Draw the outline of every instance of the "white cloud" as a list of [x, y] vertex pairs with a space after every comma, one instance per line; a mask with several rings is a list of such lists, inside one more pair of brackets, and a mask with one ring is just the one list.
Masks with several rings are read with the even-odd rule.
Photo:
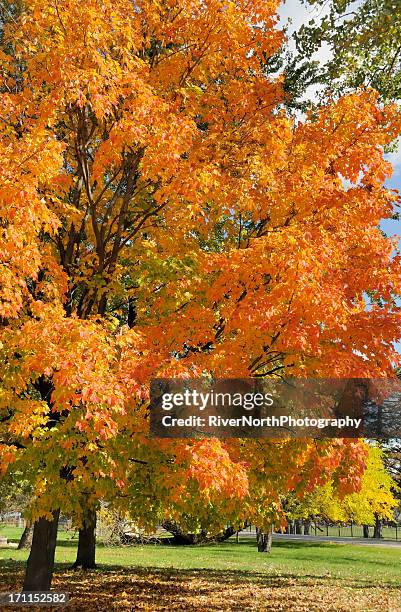
[[[279, 25], [283, 27], [288, 26], [287, 34], [290, 39], [289, 44], [291, 48], [294, 48], [294, 42], [291, 38], [292, 34], [298, 30], [304, 24], [306, 24], [313, 19], [317, 24], [326, 15], [328, 6], [324, 7], [305, 6], [300, 0], [287, 0], [280, 5], [278, 12], [280, 19]], [[323, 50], [324, 57], [321, 58], [324, 60], [327, 52], [324, 48]]]
[[308, 22], [313, 16], [314, 11], [310, 7], [306, 8], [299, 0], [288, 0], [282, 3], [279, 8], [278, 13], [280, 17], [280, 25], [284, 26], [288, 25], [288, 33], [290, 34], [299, 28], [304, 23]]

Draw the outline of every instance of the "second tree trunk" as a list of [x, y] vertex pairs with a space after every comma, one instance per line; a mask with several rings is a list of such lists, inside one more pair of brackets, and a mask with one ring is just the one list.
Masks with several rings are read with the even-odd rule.
[[79, 531], [79, 537], [77, 555], [76, 560], [72, 567], [74, 568], [92, 569], [96, 568], [95, 556], [96, 552], [96, 510], [88, 510], [84, 525]]
[[262, 531], [258, 527], [256, 531], [257, 535], [257, 544], [258, 552], [270, 553], [272, 545], [272, 531], [271, 527], [268, 531]]
[[27, 524], [25, 527], [20, 539], [17, 549], [20, 550], [30, 548], [32, 544], [33, 532], [33, 525], [31, 525]]

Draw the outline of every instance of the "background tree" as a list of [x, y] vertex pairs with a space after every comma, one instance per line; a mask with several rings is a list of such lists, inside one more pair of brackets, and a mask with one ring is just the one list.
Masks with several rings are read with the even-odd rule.
[[[393, 0], [363, 0], [359, 3], [352, 0], [303, 0], [305, 5], [316, 7], [324, 15], [321, 19], [317, 17], [301, 27], [295, 34], [297, 51], [293, 60], [296, 65], [309, 64], [309, 70], [315, 69], [314, 78], [323, 85], [326, 92], [330, 91], [333, 96], [354, 91], [360, 87], [372, 87], [378, 91], [383, 101], [401, 100], [401, 8], [400, 3]], [[326, 43], [332, 55], [329, 60], [319, 65], [314, 62], [310, 63], [307, 59]]]
[[[32, 494], [31, 482], [21, 473], [16, 472], [0, 479], [0, 517], [3, 513], [16, 512], [24, 515], [31, 502]], [[30, 548], [32, 540], [33, 531], [33, 527], [29, 519], [26, 523], [18, 545], [18, 549]]]
[[289, 496], [286, 501], [287, 518], [292, 519], [309, 519], [345, 523], [352, 522], [356, 524], [376, 525], [378, 520], [392, 520], [394, 516], [394, 510], [399, 504], [396, 494], [398, 487], [386, 469], [384, 463], [384, 452], [377, 446], [370, 446], [368, 456], [366, 469], [363, 475], [360, 490], [344, 496], [337, 495], [330, 482], [326, 483], [322, 487], [317, 487], [302, 500]]

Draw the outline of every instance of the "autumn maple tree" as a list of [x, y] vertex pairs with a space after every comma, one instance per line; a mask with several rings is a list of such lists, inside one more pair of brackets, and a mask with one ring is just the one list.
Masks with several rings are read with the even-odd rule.
[[285, 489], [310, 489], [330, 478], [341, 491], [358, 489], [367, 453], [364, 443], [356, 440], [160, 440], [148, 437], [148, 385], [151, 377], [252, 376], [383, 377], [391, 374], [396, 355], [392, 344], [399, 336], [399, 310], [394, 299], [401, 285], [399, 257], [392, 253], [395, 245], [378, 230], [379, 219], [390, 216], [398, 196], [383, 185], [391, 170], [381, 151], [400, 132], [401, 120], [395, 105], [379, 108], [374, 90], [349, 95], [296, 123], [282, 111], [282, 79], [265, 74], [266, 58], [278, 49], [283, 38], [276, 26], [277, 1], [170, 0], [58, 1], [29, 0], [4, 27], [2, 43], [0, 150], [2, 155], [0, 200], [1, 242], [0, 290], [1, 340], [0, 453], [3, 474], [21, 473], [32, 485], [34, 500], [29, 514], [36, 523], [25, 585], [26, 590], [49, 589], [59, 509], [75, 517], [77, 525], [91, 527], [98, 499], [123, 500], [135, 519], [151, 525], [164, 515], [208, 513], [211, 503], [220, 505], [217, 515], [240, 519], [247, 504], [257, 510], [261, 528], [281, 518], [280, 495]]

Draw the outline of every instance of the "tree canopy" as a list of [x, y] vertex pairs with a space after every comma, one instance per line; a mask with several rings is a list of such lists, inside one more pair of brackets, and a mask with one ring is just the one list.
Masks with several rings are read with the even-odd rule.
[[0, 304], [0, 444], [1, 472], [22, 472], [34, 488], [33, 519], [63, 510], [83, 520], [82, 498], [93, 507], [99, 498], [125, 500], [137, 520], [152, 523], [164, 513], [204, 511], [214, 502], [240, 517], [244, 500], [261, 509], [269, 499], [268, 521], [281, 516], [280, 494], [284, 489], [305, 490], [330, 479], [342, 492], [359, 488], [367, 454], [366, 444], [356, 440], [160, 440], [149, 437], [148, 416], [149, 382], [152, 377], [313, 376], [391, 376], [397, 356], [393, 344], [399, 337], [400, 262], [393, 243], [378, 230], [379, 220], [392, 214], [397, 195], [384, 185], [392, 167], [383, 158], [383, 148], [400, 133], [401, 119], [394, 103], [379, 109], [377, 93], [370, 89], [345, 96], [296, 123], [284, 112], [282, 78], [266, 77], [265, 60], [279, 49], [283, 37], [276, 25], [277, 1], [228, 2], [213, 0], [88, 2], [28, 0], [19, 14], [4, 26], [1, 75]]

